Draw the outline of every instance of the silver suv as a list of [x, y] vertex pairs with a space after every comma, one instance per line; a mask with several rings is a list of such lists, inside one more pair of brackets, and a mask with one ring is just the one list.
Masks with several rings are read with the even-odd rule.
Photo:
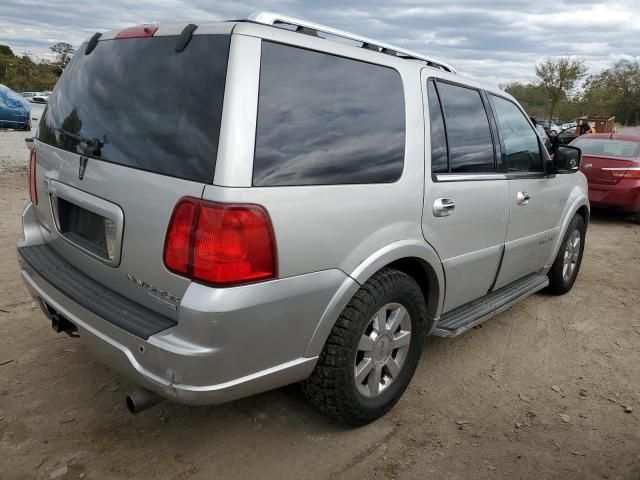
[[586, 180], [578, 171], [580, 150], [562, 146], [549, 158], [526, 114], [511, 96], [457, 75], [452, 67], [409, 51], [313, 23], [264, 12], [245, 21], [150, 25], [95, 35], [80, 47], [56, 86], [40, 122], [30, 159], [30, 200], [23, 213], [24, 239], [18, 247], [22, 278], [57, 331], [80, 336], [94, 355], [141, 386], [126, 399], [131, 411], [140, 411], [163, 397], [187, 404], [216, 404], [300, 381], [311, 403], [339, 421], [360, 425], [380, 417], [395, 404], [411, 380], [427, 335], [456, 336], [541, 289], [558, 294], [571, 290], [580, 266], [589, 214]]

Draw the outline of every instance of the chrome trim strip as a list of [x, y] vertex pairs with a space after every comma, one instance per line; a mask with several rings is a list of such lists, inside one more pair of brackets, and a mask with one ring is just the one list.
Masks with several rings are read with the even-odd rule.
[[485, 181], [506, 180], [508, 175], [502, 174], [476, 174], [472, 173], [470, 174], [435, 174], [435, 181], [440, 182], [451, 182], [474, 181]]
[[640, 171], [640, 167], [612, 167], [610, 168], [601, 168], [601, 170], [610, 171], [629, 171], [627, 170], [636, 171]]
[[304, 27], [331, 35], [374, 46], [382, 49], [389, 50], [416, 59], [425, 61], [439, 68], [452, 73], [457, 73], [453, 67], [444, 62], [438, 61], [415, 52], [398, 47], [369, 38], [320, 24], [293, 17], [270, 12], [257, 12], [249, 15], [248, 20], [258, 23], [273, 26], [278, 23], [282, 23], [291, 25]]
[[506, 174], [507, 181], [508, 180], [528, 179], [545, 178], [550, 176], [544, 172], [511, 172]]

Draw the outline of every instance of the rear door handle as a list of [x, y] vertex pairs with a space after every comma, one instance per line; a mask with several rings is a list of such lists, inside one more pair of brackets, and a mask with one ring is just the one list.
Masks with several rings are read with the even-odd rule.
[[447, 198], [439, 198], [434, 201], [433, 208], [433, 212], [434, 216], [439, 217], [445, 217], [450, 215], [454, 212], [455, 208], [455, 204], [454, 200]]
[[528, 204], [531, 197], [530, 196], [526, 191], [519, 191], [517, 194], [517, 204], [520, 205], [524, 205]]

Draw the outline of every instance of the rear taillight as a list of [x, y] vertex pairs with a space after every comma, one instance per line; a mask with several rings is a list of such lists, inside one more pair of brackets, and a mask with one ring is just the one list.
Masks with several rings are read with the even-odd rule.
[[628, 168], [620, 167], [614, 168], [602, 168], [603, 171], [608, 171], [610, 174], [612, 176], [619, 179], [640, 179], [640, 167], [632, 167]]
[[624, 175], [624, 179], [634, 179], [639, 180], [640, 178], [640, 167], [631, 167], [626, 171]]
[[158, 29], [158, 25], [142, 25], [124, 29], [120, 31], [115, 35], [114, 39], [121, 39], [140, 38], [151, 37], [155, 34]]
[[261, 206], [250, 204], [224, 204], [186, 197], [180, 200], [175, 207], [167, 230], [163, 258], [166, 267], [173, 272], [200, 282], [217, 286], [230, 286], [276, 278], [276, 251], [272, 226], [266, 210]]
[[29, 167], [29, 190], [30, 200], [33, 204], [37, 205], [38, 202], [36, 184], [36, 152], [33, 148], [30, 152]]

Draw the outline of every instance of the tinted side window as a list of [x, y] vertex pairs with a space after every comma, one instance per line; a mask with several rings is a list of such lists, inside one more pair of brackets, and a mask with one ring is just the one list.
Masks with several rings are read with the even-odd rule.
[[399, 74], [393, 69], [313, 51], [262, 41], [261, 71], [253, 179], [253, 184], [259, 186], [377, 183], [394, 182], [401, 176], [404, 162], [405, 138], [405, 120], [403, 86]]
[[507, 170], [511, 172], [532, 172], [543, 171], [543, 166], [537, 134], [532, 128], [523, 113], [513, 102], [497, 96], [492, 97], [501, 136], [505, 146], [507, 165]]
[[444, 115], [449, 151], [450, 172], [458, 173], [481, 172], [495, 172], [495, 167], [493, 143], [488, 118], [479, 91], [442, 82], [438, 82], [437, 87]]
[[431, 158], [431, 163], [432, 173], [439, 173], [448, 172], [447, 142], [442, 113], [440, 103], [434, 82], [431, 79], [428, 83], [427, 91], [430, 120]]

